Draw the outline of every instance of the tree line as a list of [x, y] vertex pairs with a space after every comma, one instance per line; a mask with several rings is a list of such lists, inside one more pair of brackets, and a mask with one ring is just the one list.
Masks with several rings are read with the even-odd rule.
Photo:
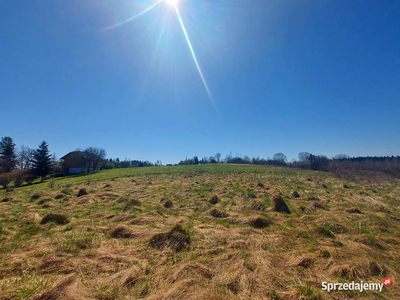
[[[57, 176], [62, 175], [63, 169], [63, 163], [58, 160], [55, 154], [50, 153], [48, 142], [44, 141], [39, 145], [37, 149], [32, 149], [23, 145], [17, 150], [16, 145], [11, 137], [2, 137], [0, 143], [0, 184], [3, 188], [7, 187], [10, 183], [14, 183], [14, 186], [19, 186], [25, 182], [31, 185], [38, 177], [43, 182], [48, 175]], [[106, 153], [104, 149], [93, 147], [88, 147], [83, 151], [85, 155], [86, 163], [85, 167], [88, 172], [96, 170], [99, 167], [103, 168], [106, 160]]]
[[247, 156], [236, 156], [228, 155], [222, 160], [220, 152], [214, 156], [206, 157], [199, 159], [196, 155], [192, 158], [179, 161], [179, 165], [212, 164], [220, 163], [235, 164], [271, 165], [300, 169], [305, 169], [319, 171], [326, 171], [333, 172], [337, 174], [350, 171], [367, 171], [384, 173], [395, 177], [400, 178], [400, 156], [370, 157], [351, 157], [344, 154], [340, 154], [330, 158], [323, 155], [318, 155], [307, 152], [300, 152], [297, 159], [293, 159], [290, 163], [284, 153], [276, 153], [271, 158], [263, 159], [265, 158], [255, 157], [251, 158]]
[[[289, 162], [285, 153], [277, 153], [266, 159], [258, 157], [238, 156], [227, 155], [223, 159], [221, 153], [199, 159], [197, 155], [192, 158], [181, 160], [177, 165], [220, 164], [243, 164], [266, 165], [273, 165], [292, 168], [334, 172], [338, 174], [349, 171], [366, 171], [379, 172], [400, 178], [400, 156], [372, 157], [352, 157], [342, 154], [329, 158], [323, 155], [317, 155], [307, 152], [300, 152], [297, 158]], [[11, 137], [2, 137], [0, 143], [0, 186], [6, 187], [13, 182], [14, 186], [18, 186], [25, 182], [31, 184], [35, 179], [40, 178], [42, 182], [46, 176], [51, 175], [57, 176], [62, 174], [62, 165], [55, 155], [50, 153], [49, 146], [45, 141], [39, 144], [38, 149], [33, 149], [23, 145], [18, 150]], [[105, 150], [100, 148], [89, 147], [84, 150], [86, 161], [86, 166], [87, 172], [94, 171], [98, 168], [102, 169], [143, 167], [156, 166], [163, 166], [162, 162], [158, 160], [154, 163], [147, 161], [125, 159], [121, 161], [119, 158], [113, 159], [111, 158], [107, 159]]]
[[23, 146], [17, 151], [16, 146], [11, 137], [2, 137], [0, 143], [0, 186], [7, 187], [12, 181], [16, 187], [20, 185], [24, 182], [32, 183], [37, 178], [41, 177], [42, 183], [46, 176], [53, 172], [55, 173], [60, 172], [59, 166], [55, 155], [51, 155], [50, 153], [48, 144], [44, 141], [40, 144], [36, 150]]

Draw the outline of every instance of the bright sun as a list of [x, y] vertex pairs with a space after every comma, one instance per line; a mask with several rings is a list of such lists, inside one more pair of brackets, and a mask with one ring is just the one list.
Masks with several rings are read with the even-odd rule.
[[178, 4], [179, 0], [165, 0], [169, 5], [176, 6]]

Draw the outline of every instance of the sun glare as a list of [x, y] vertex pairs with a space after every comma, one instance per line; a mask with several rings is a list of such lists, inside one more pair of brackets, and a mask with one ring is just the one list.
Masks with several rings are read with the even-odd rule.
[[172, 6], [176, 6], [178, 4], [179, 0], [165, 0], [168, 4]]

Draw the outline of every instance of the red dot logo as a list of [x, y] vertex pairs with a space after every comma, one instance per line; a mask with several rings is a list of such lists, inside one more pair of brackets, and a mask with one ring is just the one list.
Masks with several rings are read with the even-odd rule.
[[391, 278], [387, 277], [383, 279], [383, 284], [387, 287], [391, 285], [392, 283], [392, 282]]

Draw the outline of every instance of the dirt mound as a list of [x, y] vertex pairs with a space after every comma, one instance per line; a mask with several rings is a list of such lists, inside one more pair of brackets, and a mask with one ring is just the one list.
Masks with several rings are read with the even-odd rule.
[[37, 193], [36, 193], [32, 195], [31, 198], [32, 200], [36, 200], [40, 198], [41, 196], [41, 194]]
[[71, 195], [71, 191], [69, 189], [65, 188], [66, 189], [63, 189], [59, 192], [66, 195]]
[[173, 206], [173, 202], [170, 199], [162, 198], [160, 202], [165, 208], [171, 208]]
[[220, 200], [218, 196], [216, 195], [215, 195], [209, 199], [209, 203], [214, 205], [220, 202]]
[[132, 238], [133, 236], [133, 234], [129, 227], [123, 225], [119, 225], [115, 227], [108, 232], [109, 235], [114, 238], [122, 238], [120, 239]]
[[272, 203], [273, 211], [280, 212], [290, 213], [290, 211], [287, 205], [279, 194], [274, 194], [272, 198]]
[[55, 199], [62, 199], [66, 196], [63, 194], [59, 194], [55, 196]]
[[351, 209], [347, 209], [346, 212], [351, 213], [364, 214], [357, 208], [349, 208]]
[[88, 194], [85, 188], [81, 188], [78, 193], [77, 197], [80, 197]]
[[46, 224], [50, 222], [53, 222], [60, 225], [65, 225], [69, 223], [70, 223], [70, 221], [67, 216], [61, 214], [49, 213], [43, 218], [40, 224]]
[[251, 205], [251, 209], [254, 210], [261, 211], [265, 211], [265, 207], [264, 206], [261, 202], [257, 201], [253, 201]]
[[262, 188], [264, 187], [264, 184], [263, 183], [259, 183], [258, 182], [257, 187]]
[[324, 209], [324, 207], [318, 202], [313, 202], [310, 208], [313, 209]]
[[247, 219], [246, 223], [251, 226], [255, 228], [264, 228], [270, 226], [272, 223], [272, 221], [266, 218], [262, 217], [249, 217], [251, 218]]
[[299, 198], [300, 196], [300, 195], [297, 191], [293, 191], [293, 193], [291, 195], [292, 198]]
[[210, 215], [216, 218], [225, 218], [229, 216], [229, 214], [223, 211], [216, 209], [214, 209], [210, 211]]
[[151, 247], [161, 250], [167, 247], [171, 248], [173, 251], [178, 252], [190, 246], [191, 242], [190, 236], [189, 236], [187, 231], [183, 228], [181, 224], [176, 224], [170, 231], [166, 233], [160, 233], [155, 235], [151, 238], [149, 242]]
[[42, 205], [48, 202], [51, 202], [53, 200], [50, 198], [46, 198], [41, 200], [38, 202], [38, 205]]
[[1, 202], [10, 202], [14, 199], [12, 198], [4, 198], [4, 200], [3, 198]]

